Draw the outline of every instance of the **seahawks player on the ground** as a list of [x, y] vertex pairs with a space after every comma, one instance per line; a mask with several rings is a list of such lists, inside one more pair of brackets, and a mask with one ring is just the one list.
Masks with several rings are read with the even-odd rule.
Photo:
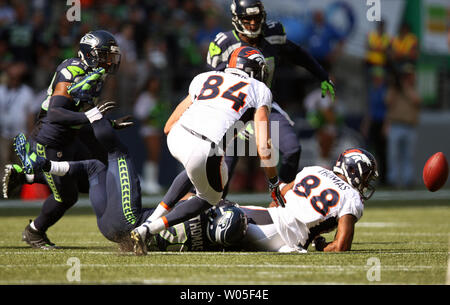
[[[78, 136], [80, 127], [90, 122], [81, 111], [93, 106], [89, 103], [92, 99], [83, 100], [83, 91], [88, 91], [87, 96], [99, 96], [105, 76], [114, 73], [119, 66], [121, 57], [119, 48], [113, 35], [103, 30], [97, 30], [85, 34], [81, 39], [78, 53], [79, 57], [67, 59], [58, 66], [48, 89], [48, 95], [42, 105], [38, 120], [31, 134], [31, 146], [40, 155], [52, 160], [62, 161], [73, 160], [80, 160], [91, 158], [93, 153], [80, 140]], [[45, 172], [34, 175], [25, 175], [18, 165], [7, 165], [3, 179], [3, 195], [7, 198], [12, 188], [23, 183], [39, 182], [48, 184], [52, 193], [44, 202], [39, 216], [26, 227], [22, 235], [23, 240], [34, 248], [48, 249], [56, 248], [54, 243], [50, 242], [46, 234], [47, 229], [58, 221], [71, 206], [77, 202], [80, 183], [87, 192], [87, 179], [74, 179], [70, 177], [57, 177]], [[103, 111], [115, 106], [114, 103], [107, 102], [103, 104]], [[71, 94], [76, 94], [78, 98], [72, 98]]]
[[[233, 0], [231, 4], [232, 22], [234, 30], [219, 33], [210, 44], [207, 59], [208, 67], [212, 70], [224, 70], [233, 51], [243, 45], [249, 45], [261, 50], [266, 60], [269, 70], [266, 83], [270, 89], [276, 67], [283, 61], [304, 67], [321, 82], [322, 95], [329, 93], [334, 100], [334, 86], [330, 79], [328, 74], [312, 56], [299, 46], [288, 40], [282, 24], [274, 21], [266, 22], [266, 14], [262, 2], [258, 0]], [[296, 175], [301, 153], [301, 147], [291, 119], [288, 115], [276, 102], [275, 96], [269, 120], [279, 122], [279, 135], [273, 135], [278, 136], [279, 150], [282, 155], [279, 177], [282, 182], [292, 181]], [[192, 186], [184, 170], [176, 177], [161, 204], [167, 209], [171, 209], [175, 203], [189, 191]], [[237, 154], [230, 149], [225, 157], [225, 161], [228, 167], [228, 176], [230, 181], [238, 159]], [[223, 198], [227, 195], [229, 182], [223, 191]], [[243, 132], [248, 138], [248, 131]]]

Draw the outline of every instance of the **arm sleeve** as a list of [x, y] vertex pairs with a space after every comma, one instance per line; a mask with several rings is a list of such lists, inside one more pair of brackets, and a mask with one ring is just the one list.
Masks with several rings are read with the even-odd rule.
[[64, 96], [58, 96], [52, 96], [49, 108], [47, 114], [48, 119], [52, 123], [57, 123], [63, 125], [75, 125], [86, 124], [90, 122], [84, 113], [74, 111], [67, 109], [70, 105], [70, 103], [74, 103], [70, 99]]
[[283, 47], [283, 53], [286, 58], [291, 62], [295, 64], [303, 67], [316, 77], [319, 81], [325, 81], [329, 79], [328, 73], [323, 68], [306, 50], [299, 46], [289, 40], [287, 40]]

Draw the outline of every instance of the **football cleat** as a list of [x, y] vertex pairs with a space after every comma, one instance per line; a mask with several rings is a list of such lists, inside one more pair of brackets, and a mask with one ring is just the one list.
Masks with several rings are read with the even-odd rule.
[[39, 156], [34, 152], [30, 151], [30, 144], [23, 133], [19, 133], [14, 139], [14, 149], [22, 164], [23, 171], [27, 174], [34, 174], [34, 170], [41, 169], [45, 162], [45, 158]]
[[144, 224], [132, 230], [130, 234], [132, 245], [133, 243], [133, 252], [138, 256], [146, 255], [147, 253], [147, 240], [152, 236], [149, 234], [149, 230], [148, 227], [145, 222]]
[[51, 250], [59, 248], [53, 243], [49, 240], [45, 232], [41, 232], [32, 228], [31, 228], [30, 224], [26, 226], [26, 227], [22, 234], [22, 241], [24, 241], [33, 248], [37, 248], [45, 250]]
[[7, 164], [4, 169], [4, 173], [2, 178], [2, 182], [3, 198], [7, 199], [11, 197], [26, 181], [25, 175], [22, 168], [16, 164]]

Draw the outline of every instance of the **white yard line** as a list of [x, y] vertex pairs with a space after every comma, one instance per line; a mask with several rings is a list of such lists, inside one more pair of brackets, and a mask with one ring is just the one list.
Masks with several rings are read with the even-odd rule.
[[[443, 189], [433, 193], [425, 190], [395, 191], [389, 191], [377, 190], [371, 200], [385, 201], [402, 200], [423, 200], [446, 199], [450, 199], [450, 189]], [[271, 201], [270, 196], [266, 193], [245, 193], [241, 194], [231, 194], [227, 197], [229, 200], [237, 202], [241, 204], [267, 204]], [[31, 201], [26, 201], [15, 199], [11, 200], [0, 200], [0, 208], [27, 208], [36, 207], [41, 208], [43, 200]], [[155, 207], [162, 199], [162, 195], [156, 195], [152, 196], [142, 196], [142, 205], [145, 207]], [[72, 209], [74, 208], [91, 206], [88, 197], [82, 197]]]

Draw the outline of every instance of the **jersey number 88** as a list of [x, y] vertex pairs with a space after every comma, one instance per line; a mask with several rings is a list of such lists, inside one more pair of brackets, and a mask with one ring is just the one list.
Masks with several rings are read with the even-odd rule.
[[330, 208], [336, 205], [339, 201], [339, 194], [334, 190], [330, 188], [326, 189], [321, 192], [319, 196], [311, 196], [311, 190], [318, 187], [320, 184], [320, 180], [317, 176], [309, 175], [301, 180], [301, 181], [294, 186], [293, 190], [295, 194], [301, 197], [309, 198], [311, 204], [315, 211], [316, 211], [324, 216], [328, 214]]

